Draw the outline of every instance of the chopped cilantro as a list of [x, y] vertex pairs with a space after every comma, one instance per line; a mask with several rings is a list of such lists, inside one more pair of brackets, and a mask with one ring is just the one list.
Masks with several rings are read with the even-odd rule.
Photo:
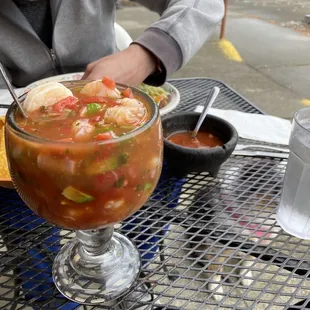
[[125, 177], [123, 176], [121, 176], [115, 183], [115, 187], [118, 188], [120, 188], [124, 186], [125, 181]]
[[42, 113], [46, 113], [47, 111], [47, 107], [45, 106], [41, 106], [40, 109], [41, 114]]
[[126, 153], [124, 153], [120, 155], [118, 159], [120, 165], [126, 164], [128, 160], [129, 155]]
[[150, 189], [151, 189], [152, 185], [151, 183], [146, 183], [144, 186], [144, 190], [146, 191]]

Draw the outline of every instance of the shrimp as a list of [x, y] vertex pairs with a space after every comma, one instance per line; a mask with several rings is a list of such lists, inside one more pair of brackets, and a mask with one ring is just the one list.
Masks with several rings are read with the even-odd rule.
[[119, 105], [109, 108], [106, 111], [104, 118], [105, 123], [110, 123], [119, 126], [138, 125], [142, 123], [145, 118], [146, 114], [146, 109], [138, 100], [129, 98], [124, 98], [119, 101]]
[[116, 209], [121, 207], [125, 205], [125, 200], [123, 199], [118, 199], [114, 200], [111, 200], [106, 203], [105, 206], [106, 209]]
[[80, 141], [87, 140], [89, 136], [90, 135], [92, 134], [95, 128], [93, 125], [89, 124], [89, 120], [87, 119], [82, 119], [74, 122], [72, 125], [73, 132], [76, 140]]
[[70, 96], [73, 96], [72, 92], [62, 84], [57, 82], [49, 82], [38, 86], [29, 91], [27, 95], [23, 104], [25, 111], [30, 112], [35, 110], [43, 106], [47, 107], [53, 105], [58, 102]]
[[103, 84], [101, 80], [96, 80], [86, 84], [80, 92], [81, 95], [92, 96], [98, 96], [107, 97], [113, 99], [117, 99], [121, 98], [121, 96], [120, 91], [116, 88], [112, 89]]
[[55, 158], [49, 155], [44, 154], [40, 153], [37, 158], [37, 164], [38, 168], [43, 170], [44, 171], [55, 171], [59, 172], [60, 176], [61, 174], [70, 175], [75, 175], [77, 171], [78, 165], [79, 164], [75, 161], [67, 158]]

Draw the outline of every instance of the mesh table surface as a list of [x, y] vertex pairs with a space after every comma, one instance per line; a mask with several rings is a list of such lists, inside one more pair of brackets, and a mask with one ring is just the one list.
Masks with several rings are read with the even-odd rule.
[[[0, 305], [1, 309], [176, 309], [304, 309], [308, 303], [310, 288], [309, 276], [310, 272], [309, 242], [289, 236], [280, 229], [275, 220], [275, 211], [279, 200], [286, 160], [232, 156], [222, 166], [217, 178], [212, 178], [206, 174], [193, 174], [184, 179], [177, 179], [168, 175], [165, 167], [158, 186], [150, 200], [144, 207], [122, 225], [121, 231], [132, 239], [139, 248], [143, 263], [143, 269], [134, 289], [129, 295], [109, 307], [100, 306], [86, 307], [68, 301], [57, 292], [51, 278], [51, 264], [61, 245], [75, 235], [69, 231], [60, 231], [35, 215], [24, 205], [14, 190], [0, 188], [0, 232], [1, 238], [0, 261]], [[230, 88], [220, 82], [208, 79], [180, 79], [171, 81], [180, 91], [181, 103], [173, 113], [180, 111], [192, 111], [196, 106], [204, 103], [206, 93], [215, 85], [222, 89], [215, 106], [216, 108], [233, 109], [253, 113], [262, 113]]]

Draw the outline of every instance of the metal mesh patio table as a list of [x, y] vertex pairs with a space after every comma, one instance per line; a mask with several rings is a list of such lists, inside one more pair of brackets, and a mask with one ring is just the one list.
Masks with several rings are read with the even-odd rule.
[[[305, 309], [310, 299], [310, 268], [309, 241], [298, 239], [283, 232], [275, 221], [275, 211], [278, 204], [287, 160], [268, 157], [254, 157], [232, 156], [222, 166], [217, 178], [212, 178], [206, 173], [199, 174], [193, 173], [182, 179], [171, 176], [165, 166], [156, 190], [147, 204], [118, 228], [135, 242], [140, 251], [143, 265], [140, 277], [131, 293], [110, 306], [84, 306], [73, 303], [61, 296], [56, 289], [51, 278], [51, 267], [53, 260], [61, 245], [74, 236], [74, 232], [61, 230], [47, 223], [29, 210], [20, 199], [15, 190], [0, 188], [0, 233], [1, 237], [0, 256], [0, 309], [194, 309]], [[250, 113], [263, 113], [259, 109], [222, 82], [204, 78], [170, 80], [181, 93], [181, 102], [172, 113], [183, 111], [193, 111], [197, 105], [203, 105], [209, 90], [215, 85], [222, 89], [214, 108], [233, 109]]]

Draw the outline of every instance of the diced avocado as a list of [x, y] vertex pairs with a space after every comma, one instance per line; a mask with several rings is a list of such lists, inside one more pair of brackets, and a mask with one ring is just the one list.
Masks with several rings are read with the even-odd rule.
[[116, 157], [112, 157], [110, 158], [103, 160], [105, 161], [96, 162], [90, 165], [89, 169], [90, 174], [103, 173], [116, 169], [118, 166], [118, 161]]
[[101, 133], [105, 133], [113, 130], [114, 128], [114, 126], [106, 126], [102, 127], [96, 127], [95, 129], [95, 133], [97, 134]]
[[147, 183], [143, 184], [139, 184], [136, 188], [137, 191], [147, 191], [151, 189], [152, 185], [151, 183]]
[[146, 191], [150, 189], [151, 189], [152, 185], [151, 183], [146, 183], [144, 186], [144, 190]]
[[93, 201], [95, 198], [90, 195], [87, 194], [78, 190], [71, 186], [68, 186], [63, 190], [62, 195], [66, 198], [77, 203], [83, 203]]
[[114, 170], [127, 163], [128, 158], [128, 154], [127, 153], [123, 153], [117, 157], [111, 157], [107, 159], [105, 159], [101, 161], [91, 163], [87, 169], [87, 173], [90, 175], [96, 174], [103, 173]]

